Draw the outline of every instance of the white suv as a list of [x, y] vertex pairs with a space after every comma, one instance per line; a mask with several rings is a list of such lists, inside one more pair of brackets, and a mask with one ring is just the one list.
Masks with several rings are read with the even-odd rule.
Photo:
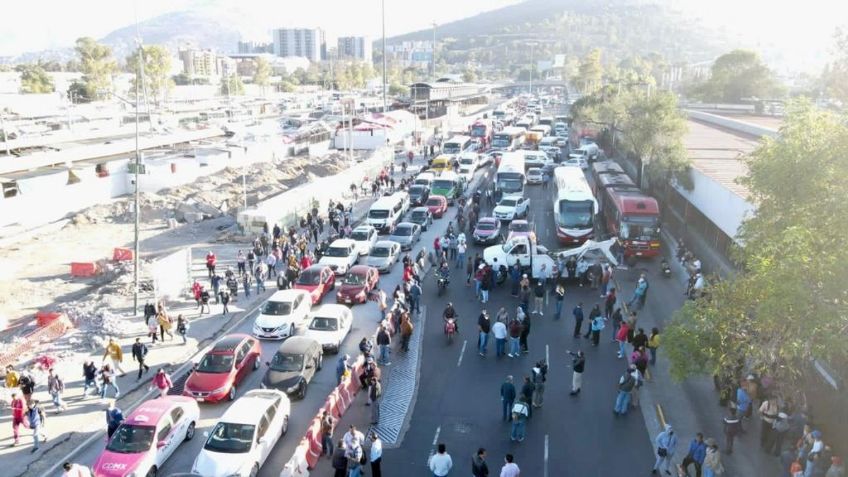
[[360, 256], [364, 255], [368, 255], [378, 239], [378, 234], [375, 228], [369, 225], [361, 225], [352, 230], [350, 238], [354, 241], [357, 251]]
[[254, 323], [252, 331], [253, 335], [259, 338], [274, 339], [283, 339], [295, 334], [299, 325], [305, 324], [307, 316], [311, 308], [312, 300], [310, 293], [305, 290], [291, 289], [276, 292], [264, 303]]
[[350, 239], [339, 239], [334, 241], [324, 253], [318, 263], [323, 265], [327, 265], [333, 270], [336, 275], [345, 275], [349, 269], [357, 263], [359, 254], [355, 241]]
[[510, 221], [516, 218], [527, 216], [530, 200], [524, 197], [504, 197], [497, 205], [494, 209], [493, 212], [494, 217], [502, 221]]

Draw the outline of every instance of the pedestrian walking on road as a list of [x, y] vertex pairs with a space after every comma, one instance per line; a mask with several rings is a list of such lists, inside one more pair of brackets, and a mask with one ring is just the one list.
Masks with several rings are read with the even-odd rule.
[[20, 426], [26, 426], [24, 422], [26, 405], [23, 399], [19, 397], [19, 393], [13, 392], [11, 394], [10, 406], [12, 418], [13, 438], [14, 440], [11, 446], [15, 446], [19, 444], [20, 432]]
[[[616, 340], [619, 346], [617, 357], [620, 359], [624, 358], [626, 351], [626, 345], [628, 341], [628, 335], [630, 332], [630, 325], [628, 321], [622, 321], [622, 322], [616, 335]], [[635, 317], [635, 311], [630, 314]]]
[[472, 467], [472, 477], [489, 477], [489, 471], [486, 460], [486, 452], [485, 448], [480, 447], [476, 454], [472, 456], [471, 469]]
[[371, 442], [369, 454], [369, 458], [372, 475], [374, 477], [381, 477], [381, 466], [383, 446], [382, 442], [376, 432], [372, 431], [370, 435]]
[[26, 421], [33, 434], [33, 447], [30, 452], [33, 453], [39, 449], [41, 440], [46, 442], [47, 438], [44, 428], [46, 421], [44, 412], [38, 400], [32, 400], [29, 404], [26, 413]]
[[564, 286], [560, 283], [557, 283], [554, 293], [555, 303], [555, 311], [554, 320], [559, 320], [560, 318], [564, 300], [565, 290]]
[[572, 388], [570, 395], [574, 396], [580, 393], [582, 386], [582, 377], [585, 367], [585, 356], [583, 351], [579, 350], [576, 352], [569, 351], [567, 351], [572, 357], [572, 366], [573, 370], [572, 383]]
[[336, 425], [336, 421], [330, 413], [325, 409], [322, 414], [321, 422], [322, 456], [326, 455], [329, 459], [334, 455], [333, 441], [333, 433]]
[[136, 340], [132, 347], [132, 359], [138, 363], [138, 368], [137, 381], [141, 379], [143, 373], [149, 372], [149, 366], [145, 364], [145, 359], [148, 352], [148, 347], [141, 342], [140, 338], [136, 338]]
[[579, 338], [581, 334], [582, 324], [584, 317], [584, 313], [582, 307], [582, 302], [578, 302], [578, 303], [572, 311], [572, 314], [575, 320], [573, 336], [575, 338]]
[[337, 446], [332, 456], [332, 466], [334, 470], [334, 477], [347, 477], [347, 463], [346, 450], [343, 441], [340, 440], [337, 444]]
[[83, 369], [84, 384], [82, 394], [82, 398], [86, 397], [86, 394], [89, 387], [93, 387], [95, 391], [95, 394], [100, 394], [100, 388], [98, 384], [96, 379], [98, 370], [96, 366], [92, 360], [89, 359], [84, 362]]
[[121, 364], [123, 360], [123, 354], [120, 345], [112, 338], [110, 338], [107, 344], [103, 358], [104, 364], [108, 359], [111, 364], [111, 369], [121, 372], [121, 377], [123, 377], [126, 373], [122, 367]]
[[652, 470], [652, 474], [658, 474], [662, 469], [666, 474], [671, 475], [669, 467], [672, 462], [677, 445], [677, 437], [671, 425], [666, 423], [663, 431], [659, 433], [655, 439], [656, 451], [656, 459], [655, 464]]
[[[164, 343], [166, 334], [168, 335], [171, 341], [173, 341], [172, 324], [170, 319], [163, 309], [158, 313], [157, 318], [157, 322], [159, 326], [161, 339], [159, 340]], [[202, 291], [201, 297], [202, 303], [206, 306], [208, 312], [208, 291], [205, 299]]]
[[532, 397], [532, 406], [537, 408], [542, 407], [544, 400], [544, 393], [546, 380], [546, 376], [548, 369], [548, 364], [543, 360], [539, 360], [532, 369], [532, 382], [534, 386], [534, 389]]
[[65, 389], [65, 385], [63, 380], [52, 367], [48, 371], [47, 383], [48, 393], [50, 394], [53, 403], [57, 410], [57, 413], [66, 410], [67, 406], [62, 399], [62, 395]]
[[216, 273], [211, 277], [212, 296], [213, 294], [214, 298], [217, 305], [219, 302], [219, 293], [222, 283], [224, 279], [220, 274]]
[[[206, 313], [211, 313], [209, 302], [211, 297], [209, 291], [204, 287], [202, 287], [200, 293], [200, 315], [204, 314], [204, 309]], [[164, 337], [162, 339], [164, 342]]]
[[152, 381], [151, 385], [151, 389], [154, 388], [158, 389], [161, 397], [163, 398], [166, 397], [169, 391], [173, 386], [173, 383], [170, 376], [165, 372], [164, 368], [160, 368], [157, 372]]
[[631, 393], [637, 384], [632, 372], [636, 370], [635, 365], [630, 365], [624, 372], [618, 381], [618, 393], [615, 401], [614, 412], [617, 415], [626, 415], [630, 407]]
[[237, 265], [237, 271], [240, 277], [242, 275], [246, 272], [246, 259], [245, 255], [242, 250], [238, 250], [236, 259]]
[[592, 341], [592, 346], [599, 346], [600, 334], [605, 327], [606, 318], [599, 313], [592, 318], [590, 326], [591, 337]]
[[245, 297], [249, 298], [251, 295], [251, 289], [253, 282], [253, 275], [250, 273], [245, 273], [242, 278], [242, 283]]
[[208, 272], [208, 276], [210, 279], [214, 276], [216, 267], [217, 261], [216, 255], [210, 250], [206, 256], [206, 267]]
[[521, 324], [521, 331], [519, 339], [522, 353], [526, 354], [530, 352], [529, 351], [528, 339], [531, 327], [530, 315], [526, 314], [523, 308], [519, 307], [516, 314], [518, 319]]
[[535, 285], [533, 289], [534, 301], [534, 308], [533, 313], [537, 313], [544, 316], [544, 300], [546, 292], [543, 280], [538, 280]]
[[446, 450], [446, 445], [443, 443], [439, 443], [437, 447], [437, 453], [430, 458], [429, 464], [429, 468], [435, 477], [444, 477], [448, 475], [453, 465], [451, 457]]
[[511, 358], [520, 357], [520, 338], [522, 334], [522, 330], [523, 326], [518, 317], [518, 313], [522, 313], [519, 306], [516, 317], [513, 317], [508, 326], [509, 336], [509, 352], [508, 356]]
[[704, 477], [714, 477], [722, 475], [724, 472], [724, 467], [721, 461], [721, 456], [716, 442], [714, 438], [707, 438], [705, 441], [706, 447], [706, 451], [702, 468]]
[[530, 314], [529, 304], [530, 300], [531, 292], [530, 286], [526, 284], [522, 284], [519, 290], [519, 301], [522, 308], [525, 314]]
[[500, 395], [502, 403], [502, 420], [509, 422], [511, 419], [511, 411], [515, 401], [516, 395], [516, 389], [513, 383], [513, 376], [506, 376], [506, 380], [502, 384], [500, 390]]
[[499, 358], [505, 354], [505, 347], [508, 331], [505, 322], [507, 318], [505, 308], [502, 307], [498, 312], [495, 323], [492, 326], [492, 333], [495, 341], [496, 351], [496, 357]]
[[177, 330], [181, 337], [184, 345], [187, 343], [187, 337], [186, 337], [189, 326], [188, 320], [180, 313], [177, 318]]
[[486, 310], [484, 308], [478, 318], [478, 328], [479, 332], [478, 345], [478, 351], [479, 355], [485, 357], [487, 349], [488, 336], [491, 330], [491, 321]]
[[526, 423], [530, 415], [530, 408], [522, 395], [513, 406], [512, 411], [512, 424], [510, 432], [510, 441], [522, 442], [524, 440], [526, 433]]
[[595, 303], [592, 309], [591, 309], [588, 317], [589, 321], [589, 325], [585, 334], [583, 338], [589, 339], [591, 335], [592, 331], [592, 325], [596, 317], [601, 316], [601, 311], [598, 303]]
[[644, 273], [638, 281], [632, 297], [628, 303], [628, 307], [633, 308], [641, 309], [644, 305], [646, 299], [646, 295], [648, 288], [648, 283], [646, 279]]
[[690, 465], [694, 464], [696, 472], [696, 477], [702, 477], [702, 467], [706, 454], [706, 443], [705, 445], [703, 434], [699, 432], [696, 436], [690, 443], [687, 453], [681, 464], [688, 476], [688, 470]]
[[521, 387], [519, 401], [523, 400], [528, 406], [528, 418], [532, 416], [532, 407], [530, 407], [535, 390], [535, 386], [530, 376], [525, 376], [524, 381]]
[[741, 418], [738, 414], [736, 408], [730, 407], [727, 415], [723, 419], [723, 429], [725, 437], [726, 449], [727, 454], [732, 454], [734, 441], [737, 436], [741, 434], [742, 427], [741, 426]]
[[117, 385], [115, 374], [109, 364], [103, 364], [99, 372], [101, 378], [100, 399], [105, 399], [107, 388], [112, 387], [115, 393], [114, 398], [117, 399], [120, 395], [120, 391]]
[[500, 477], [520, 477], [520, 469], [514, 461], [514, 456], [511, 454], [506, 454], [505, 459], [504, 458], [505, 463], [500, 472]]
[[228, 314], [229, 310], [228, 309], [228, 305], [230, 301], [230, 296], [229, 292], [225, 289], [224, 289], [219, 292], [219, 299], [222, 306], [222, 314], [224, 315]]
[[18, 379], [18, 386], [20, 389], [24, 400], [27, 405], [32, 401], [32, 397], [35, 390], [36, 384], [35, 379], [31, 373], [27, 370], [23, 370], [20, 375]]

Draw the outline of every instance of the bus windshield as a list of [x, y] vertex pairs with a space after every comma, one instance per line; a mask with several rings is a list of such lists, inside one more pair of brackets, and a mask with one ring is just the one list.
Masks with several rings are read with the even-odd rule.
[[497, 182], [497, 188], [505, 193], [512, 193], [521, 192], [523, 189], [523, 181], [519, 178], [508, 178], [499, 178]]
[[583, 229], [592, 228], [593, 224], [593, 217], [594, 205], [592, 201], [582, 201], [578, 202], [572, 201], [566, 201], [562, 200], [559, 205], [559, 213], [557, 217], [557, 221], [558, 225], [565, 228], [578, 229]]
[[474, 137], [482, 137], [486, 136], [487, 129], [487, 125], [474, 125], [471, 129], [471, 136]]
[[462, 151], [462, 147], [460, 143], [454, 142], [446, 142], [443, 147], [443, 152], [447, 154], [458, 154]]
[[659, 240], [659, 221], [657, 217], [649, 216], [626, 216], [621, 220], [620, 233], [620, 238], [627, 240], [631, 240], [646, 241]]
[[509, 147], [512, 143], [512, 138], [508, 135], [495, 135], [491, 144], [495, 147]]

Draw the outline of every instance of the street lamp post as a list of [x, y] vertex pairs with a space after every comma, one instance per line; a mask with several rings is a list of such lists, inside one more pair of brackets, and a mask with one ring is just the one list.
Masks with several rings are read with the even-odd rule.
[[530, 73], [529, 82], [529, 94], [532, 95], [533, 72], [534, 68], [534, 51], [535, 43], [530, 41], [529, 45], [531, 49], [531, 57], [529, 75]]

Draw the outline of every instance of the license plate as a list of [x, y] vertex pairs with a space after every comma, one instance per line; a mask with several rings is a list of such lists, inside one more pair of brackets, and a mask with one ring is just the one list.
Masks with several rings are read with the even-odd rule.
[[204, 402], [204, 398], [198, 397], [195, 398], [197, 402]]
[[641, 252], [636, 252], [637, 257], [638, 256], [642, 256], [644, 254]]
[[346, 298], [345, 301], [347, 303], [352, 303], [352, 302], [351, 298]]

